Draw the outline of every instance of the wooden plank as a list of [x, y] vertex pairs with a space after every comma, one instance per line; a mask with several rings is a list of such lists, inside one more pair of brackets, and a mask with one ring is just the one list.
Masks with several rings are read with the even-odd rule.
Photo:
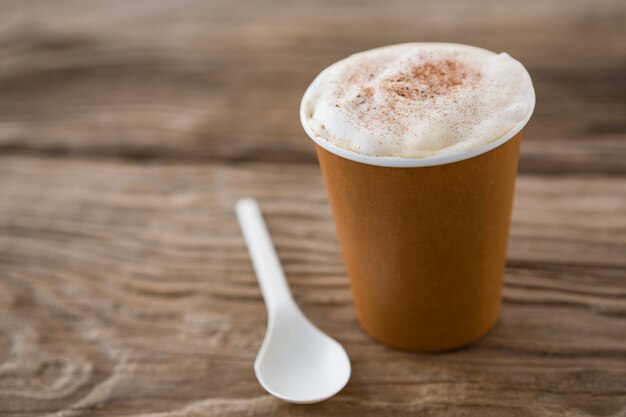
[[[24, 157], [1, 157], [0, 166], [0, 414], [10, 416], [54, 414], [61, 416], [199, 416], [282, 415], [375, 416], [383, 414], [449, 416], [491, 416], [622, 415], [626, 409], [626, 319], [626, 258], [626, 192], [622, 178], [520, 176], [518, 184], [502, 316], [496, 328], [479, 343], [467, 349], [440, 355], [411, 354], [390, 350], [370, 340], [357, 326], [320, 174], [315, 166], [291, 164], [198, 164], [77, 161]], [[235, 199], [248, 194], [259, 198], [297, 300], [313, 321], [345, 345], [353, 361], [353, 377], [344, 391], [325, 403], [304, 407], [285, 404], [266, 395], [256, 381], [251, 367], [265, 329], [264, 307], [232, 209]]]
[[536, 83], [539, 104], [527, 133], [521, 166], [522, 172], [554, 174], [584, 172], [607, 174], [625, 174], [626, 54], [624, 46], [626, 9], [623, 1], [610, 0], [563, 5], [536, 0], [522, 3], [511, 0], [486, 4], [478, 0], [370, 2], [357, 8], [328, 1], [313, 6], [309, 1], [254, 3], [238, 7], [225, 0], [176, 2], [152, 1], [89, 3], [45, 1], [30, 5], [18, 0], [0, 4], [0, 98], [0, 153], [66, 155], [77, 157], [121, 156], [129, 158], [239, 161], [314, 162], [313, 148], [300, 128], [296, 111], [304, 88], [322, 68], [354, 51], [410, 40], [458, 41], [509, 52], [527, 65]]

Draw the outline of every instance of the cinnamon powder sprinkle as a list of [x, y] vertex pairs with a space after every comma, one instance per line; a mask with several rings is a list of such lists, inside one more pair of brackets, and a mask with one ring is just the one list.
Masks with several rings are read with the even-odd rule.
[[411, 99], [417, 98], [426, 99], [447, 93], [452, 88], [463, 85], [466, 79], [471, 76], [477, 76], [478, 74], [472, 73], [460, 62], [449, 59], [438, 61], [428, 62], [411, 67], [409, 72], [402, 74], [395, 78], [387, 81], [384, 86], [387, 91], [404, 98]]
[[[446, 96], [455, 101], [454, 90], [460, 87], [471, 88], [476, 85], [481, 74], [474, 69], [467, 67], [464, 63], [452, 58], [424, 61], [415, 64], [399, 74], [381, 81], [377, 89], [365, 85], [360, 87], [352, 104], [359, 109], [357, 116], [361, 123], [367, 126], [373, 123], [383, 123], [392, 127], [398, 136], [408, 127], [398, 119], [402, 119], [402, 102], [408, 100], [429, 100], [439, 96]], [[357, 84], [356, 79], [363, 80], [363, 73], [358, 71], [350, 76], [348, 81]], [[376, 107], [370, 100], [374, 95], [386, 92]]]

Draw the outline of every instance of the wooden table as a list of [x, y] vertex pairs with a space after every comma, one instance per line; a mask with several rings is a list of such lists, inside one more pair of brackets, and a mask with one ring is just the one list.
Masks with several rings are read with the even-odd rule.
[[[508, 0], [488, 3], [476, 0], [345, 3], [304, 1], [234, 2], [226, 1], [14, 1], [0, 2], [0, 415], [5, 416], [342, 416], [624, 416], [626, 410], [626, 3], [621, 0], [558, 2]], [[296, 111], [303, 90], [321, 68], [354, 51], [410, 40], [456, 41], [506, 51], [526, 64], [536, 84], [538, 106], [524, 141], [513, 220], [501, 321], [487, 337], [465, 350], [436, 355], [402, 353], [374, 343], [358, 328], [323, 186], [311, 144], [300, 128]], [[309, 318], [347, 347], [353, 366], [352, 380], [338, 396], [318, 405], [300, 406], [279, 402], [264, 392], [253, 375], [252, 364], [265, 330], [266, 312], [232, 208], [237, 198], [250, 195], [259, 198], [296, 299]]]

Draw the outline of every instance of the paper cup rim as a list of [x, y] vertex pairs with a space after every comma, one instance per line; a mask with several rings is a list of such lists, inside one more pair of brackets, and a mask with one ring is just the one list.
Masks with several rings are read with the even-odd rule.
[[308, 117], [306, 113], [308, 100], [313, 83], [308, 87], [303, 96], [300, 106], [299, 113], [301, 123], [306, 133], [317, 145], [330, 152], [343, 158], [364, 164], [385, 167], [409, 168], [442, 165], [461, 161], [475, 157], [490, 151], [502, 145], [517, 135], [526, 125], [530, 119], [534, 111], [536, 100], [535, 93], [531, 78], [531, 99], [530, 107], [527, 114], [523, 120], [518, 123], [515, 127], [498, 139], [476, 149], [467, 150], [417, 158], [412, 158], [385, 156], [376, 156], [364, 155], [336, 145], [327, 140], [316, 135], [311, 129], [308, 122]]

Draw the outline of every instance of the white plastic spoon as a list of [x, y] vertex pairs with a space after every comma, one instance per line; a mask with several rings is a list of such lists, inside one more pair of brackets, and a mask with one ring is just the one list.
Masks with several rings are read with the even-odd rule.
[[338, 393], [348, 382], [351, 372], [351, 367], [348, 355], [340, 344], [313, 325], [300, 310], [293, 299], [258, 206], [253, 198], [245, 198], [236, 203], [236, 213], [246, 242], [268, 311], [268, 325], [266, 335], [254, 364], [254, 369], [258, 380], [265, 390], [276, 397], [292, 403], [312, 403], [324, 400]]

